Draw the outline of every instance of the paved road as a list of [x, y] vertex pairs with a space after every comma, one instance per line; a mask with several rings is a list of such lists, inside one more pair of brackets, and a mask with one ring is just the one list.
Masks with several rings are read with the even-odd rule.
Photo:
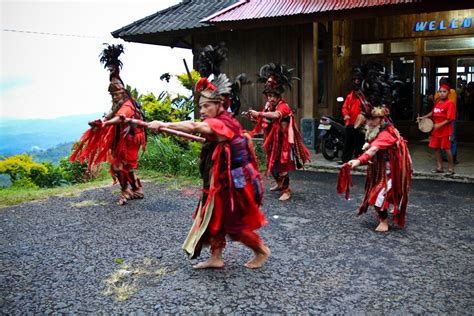
[[238, 243], [230, 243], [225, 253], [226, 268], [216, 271], [194, 271], [180, 248], [191, 222], [190, 216], [196, 204], [197, 188], [171, 189], [150, 183], [145, 184], [146, 200], [133, 201], [125, 207], [115, 208], [115, 188], [108, 187], [87, 191], [76, 197], [55, 197], [45, 201], [25, 204], [0, 210], [1, 230], [0, 313], [103, 312], [110, 313], [141, 312], [268, 313], [397, 313], [473, 314], [474, 267], [473, 238], [473, 185], [420, 180], [414, 182], [410, 198], [406, 230], [393, 229], [389, 234], [380, 234], [373, 231], [378, 221], [372, 213], [356, 218], [355, 211], [362, 192], [363, 178], [356, 178], [351, 200], [347, 201], [335, 194], [336, 174], [297, 172], [293, 177], [294, 199], [286, 203], [277, 202], [277, 196], [269, 192], [265, 198], [265, 210], [270, 223], [260, 231], [274, 253], [263, 269], [251, 271], [242, 266], [252, 254]]

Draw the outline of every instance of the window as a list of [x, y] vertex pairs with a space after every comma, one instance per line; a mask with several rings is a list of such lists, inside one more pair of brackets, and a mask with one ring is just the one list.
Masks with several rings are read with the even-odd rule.
[[390, 43], [390, 52], [393, 53], [404, 53], [415, 52], [415, 42], [413, 41], [404, 41], [402, 42], [394, 42]]
[[442, 39], [425, 40], [424, 44], [425, 48], [425, 51], [444, 51], [455, 50], [474, 49], [474, 37], [470, 37], [466, 38]]
[[361, 47], [361, 53], [362, 55], [377, 54], [382, 54], [384, 51], [384, 44], [382, 43], [375, 43], [371, 44], [362, 44]]

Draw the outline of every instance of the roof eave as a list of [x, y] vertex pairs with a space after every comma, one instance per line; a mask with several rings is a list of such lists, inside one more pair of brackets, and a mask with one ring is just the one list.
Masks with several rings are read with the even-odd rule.
[[238, 0], [240, 1], [223, 9], [211, 15], [200, 20], [201, 23], [213, 23], [209, 21], [211, 20], [211, 19], [224, 13], [232, 10], [244, 4], [249, 2], [249, 0]]
[[325, 22], [334, 20], [338, 20], [357, 17], [358, 18], [365, 18], [384, 15], [406, 14], [408, 9], [412, 13], [434, 12], [467, 9], [472, 7], [469, 1], [459, 0], [448, 5], [439, 3], [438, 1], [427, 3], [419, 2], [401, 5], [389, 5], [377, 6], [366, 8], [343, 9], [341, 10], [290, 15], [237, 20], [221, 21], [210, 21], [218, 30], [239, 29], [244, 29], [265, 27], [283, 24], [303, 24], [315, 22]]
[[133, 22], [116, 30], [111, 32], [112, 36], [116, 38], [120, 37], [117, 35], [116, 37], [116, 34], [118, 34], [130, 28], [135, 26], [140, 23], [146, 20], [159, 14], [163, 14], [178, 7], [182, 5], [182, 2], [179, 3], [172, 6], [156, 12]]

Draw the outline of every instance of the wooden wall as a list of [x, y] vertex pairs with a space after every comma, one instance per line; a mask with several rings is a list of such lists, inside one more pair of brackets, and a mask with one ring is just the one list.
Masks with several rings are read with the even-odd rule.
[[[351, 20], [344, 20], [342, 21], [332, 21], [332, 59], [330, 62], [332, 69], [329, 74], [328, 109], [329, 114], [337, 117], [341, 116], [342, 103], [337, 103], [336, 98], [340, 96], [345, 98], [351, 88], [352, 68], [353, 68], [352, 53]], [[338, 46], [344, 47], [344, 52], [342, 55], [338, 55]]]
[[[231, 78], [235, 78], [239, 73], [246, 73], [253, 83], [244, 87], [242, 94], [242, 103], [241, 112], [251, 107], [260, 111], [265, 101], [262, 83], [256, 83], [258, 73], [261, 66], [270, 62], [284, 64], [293, 69], [293, 75], [299, 77], [302, 81], [293, 81], [293, 88], [284, 94], [284, 98], [295, 111], [298, 121], [305, 115], [313, 115], [312, 111], [306, 109], [312, 109], [313, 103], [313, 70], [311, 54], [312, 46], [312, 24], [305, 25], [283, 26], [254, 29], [227, 31], [215, 33], [198, 34], [193, 39], [193, 46], [197, 49], [208, 44], [216, 44], [224, 41], [229, 50], [229, 60], [223, 64], [222, 70]], [[245, 128], [250, 128], [253, 126], [246, 120], [241, 120]]]

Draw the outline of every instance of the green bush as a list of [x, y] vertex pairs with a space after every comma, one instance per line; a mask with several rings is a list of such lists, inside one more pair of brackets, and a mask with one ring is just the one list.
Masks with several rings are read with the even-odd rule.
[[20, 189], [35, 189], [33, 190], [39, 189], [39, 186], [33, 182], [30, 178], [23, 178], [21, 179], [16, 180], [11, 184], [11, 188]]
[[79, 183], [84, 183], [92, 180], [96, 178], [98, 172], [93, 172], [88, 170], [86, 162], [82, 163], [78, 161], [71, 162], [68, 158], [64, 158], [60, 160], [60, 169], [65, 180], [69, 182], [74, 184]]
[[199, 72], [193, 69], [192, 69], [190, 75], [191, 73], [192, 80], [193, 82], [192, 83], [190, 82], [188, 74], [186, 72], [179, 75], [176, 75], [176, 77], [180, 82], [182, 86], [191, 91], [192, 89], [192, 84], [194, 84], [200, 79], [200, 75]]
[[174, 137], [159, 135], [148, 137], [147, 151], [140, 157], [140, 169], [157, 171], [163, 173], [171, 175], [178, 175], [194, 177], [199, 177], [199, 172], [198, 167], [201, 144], [196, 142], [178, 142]]
[[163, 92], [157, 97], [152, 93], [139, 96], [138, 100], [142, 105], [145, 115], [145, 120], [148, 121], [157, 120], [167, 122], [174, 122], [178, 121], [189, 120], [191, 115], [194, 111], [194, 105], [193, 100], [181, 95], [174, 98], [167, 92]]
[[262, 173], [264, 173], [266, 169], [266, 160], [265, 153], [263, 147], [263, 140], [260, 138], [254, 138], [253, 140], [255, 153], [259, 164], [259, 171]]
[[46, 167], [47, 171], [46, 173], [40, 173], [34, 177], [32, 175], [32, 181], [40, 187], [54, 187], [58, 186], [67, 185], [68, 181], [65, 179], [63, 171], [61, 167], [56, 166], [49, 162], [43, 162], [42, 165]]
[[33, 161], [32, 157], [25, 154], [12, 156], [0, 161], [0, 173], [9, 175], [13, 186], [16, 187], [35, 188], [42, 187], [52, 187], [67, 184], [63, 176], [61, 169], [48, 162], [44, 162], [40, 164]]
[[4, 159], [4, 160], [0, 161], [0, 173], [9, 175], [11, 182], [15, 182], [17, 180], [28, 177], [32, 168], [34, 168], [34, 173], [38, 173], [42, 169], [44, 169], [43, 172], [46, 172], [46, 168], [34, 162], [31, 156], [24, 154], [13, 156]]

